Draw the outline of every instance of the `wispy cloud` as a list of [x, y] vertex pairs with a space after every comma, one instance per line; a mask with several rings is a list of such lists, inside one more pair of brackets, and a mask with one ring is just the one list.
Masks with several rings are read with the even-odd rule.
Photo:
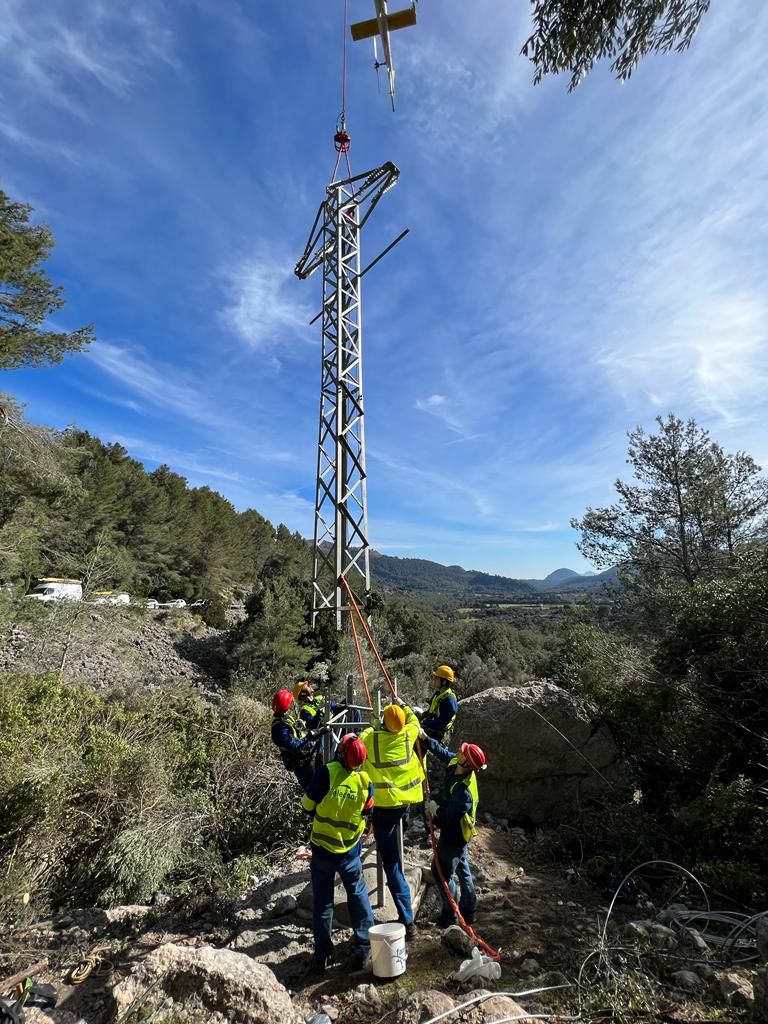
[[517, 54], [529, 31], [529, 12], [524, 4], [493, 7], [493, 16], [483, 17], [470, 5], [457, 5], [450, 9], [436, 8], [431, 17], [426, 13], [419, 32], [397, 42], [398, 86], [408, 106], [410, 133], [428, 159], [475, 155], [481, 150], [485, 160], [506, 149], [505, 135], [517, 121], [521, 113], [538, 102], [541, 96], [530, 88], [530, 64]]
[[287, 295], [287, 285], [294, 282], [292, 263], [277, 253], [264, 250], [256, 253], [226, 272], [228, 296], [227, 303], [220, 312], [220, 320], [229, 331], [248, 346], [255, 349], [275, 349], [298, 336], [302, 336], [308, 341], [313, 340], [307, 325], [313, 314], [309, 305], [297, 302]]
[[85, 393], [104, 402], [126, 408], [133, 412], [140, 413], [144, 412], [144, 407], [134, 400], [114, 393], [110, 393], [79, 383], [77, 387]]
[[157, 60], [173, 65], [172, 38], [160, 0], [139, 0], [129, 5], [104, 4], [101, 0], [69, 0], [64, 18], [62, 12], [39, 0], [5, 0], [0, 25], [0, 62], [25, 90], [58, 108], [64, 108], [86, 120], [90, 117], [88, 105], [78, 93], [78, 86], [94, 80], [101, 88], [118, 95], [125, 95], [143, 69]]
[[[381, 451], [369, 449], [369, 456], [388, 468], [398, 478], [402, 487], [404, 481], [411, 481], [417, 483], [418, 489], [415, 493], [409, 488], [411, 496], [410, 500], [418, 504], [429, 504], [436, 508], [441, 506], [444, 513], [455, 514], [455, 510], [451, 508], [450, 500], [464, 499], [469, 502], [479, 516], [486, 518], [493, 514], [493, 504], [485, 490], [481, 487], [475, 488], [465, 483], [461, 477], [453, 477], [433, 471], [427, 467], [408, 464]], [[421, 500], [414, 501], [417, 494], [421, 494]]]
[[174, 367], [149, 360], [139, 349], [100, 340], [88, 350], [87, 357], [104, 372], [117, 380], [123, 387], [140, 395], [164, 411], [181, 416], [185, 419], [227, 426], [229, 422], [219, 415], [196, 385], [185, 379], [184, 374]]
[[60, 141], [49, 138], [42, 138], [35, 136], [15, 125], [5, 122], [0, 122], [0, 133], [6, 140], [14, 145], [43, 158], [54, 161], [64, 160], [75, 165], [81, 165], [85, 162], [81, 154], [77, 153], [72, 147]]
[[461, 436], [453, 442], [469, 440], [481, 436], [477, 434], [467, 434], [461, 419], [457, 414], [452, 404], [446, 396], [441, 394], [433, 394], [424, 399], [417, 399], [413, 406], [416, 410], [430, 414], [442, 422], [453, 431]]
[[161, 440], [151, 440], [107, 432], [104, 439], [123, 446], [134, 458], [159, 464], [167, 464], [175, 471], [183, 470], [196, 475], [201, 475], [221, 481], [243, 483], [243, 477], [238, 473], [226, 470], [219, 465], [201, 459], [199, 453], [181, 450]]

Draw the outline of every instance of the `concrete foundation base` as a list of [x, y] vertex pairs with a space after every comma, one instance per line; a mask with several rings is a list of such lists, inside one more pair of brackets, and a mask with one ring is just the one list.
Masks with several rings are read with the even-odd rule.
[[[398, 916], [384, 879], [383, 894], [383, 902], [378, 897], [377, 861], [375, 843], [363, 848], [362, 860], [369, 896], [377, 924], [395, 920]], [[405, 849], [404, 872], [410, 890], [413, 909], [416, 914], [425, 890], [424, 874], [429, 862], [425, 854], [424, 868], [413, 859], [414, 850]], [[335, 889], [334, 904], [334, 920], [345, 927], [350, 925], [346, 899], [346, 893], [342, 884], [338, 882]], [[311, 882], [301, 892], [298, 897], [297, 915], [311, 921], [312, 911], [312, 890]]]

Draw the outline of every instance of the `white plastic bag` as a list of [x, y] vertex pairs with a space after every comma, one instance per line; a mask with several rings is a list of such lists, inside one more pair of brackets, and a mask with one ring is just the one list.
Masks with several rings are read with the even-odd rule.
[[500, 964], [481, 952], [475, 946], [472, 950], [471, 958], [462, 962], [459, 968], [449, 976], [455, 981], [464, 982], [474, 978], [485, 981], [494, 981], [499, 979], [501, 975], [501, 969]]

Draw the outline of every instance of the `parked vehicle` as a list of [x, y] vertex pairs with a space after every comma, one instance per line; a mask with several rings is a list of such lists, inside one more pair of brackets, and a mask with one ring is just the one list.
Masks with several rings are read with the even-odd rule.
[[73, 601], [81, 601], [83, 597], [83, 591], [81, 582], [77, 580], [56, 578], [42, 578], [38, 582], [26, 596], [44, 603], [66, 600]]
[[187, 607], [185, 599], [176, 599], [166, 602], [165, 607], [176, 608], [183, 608]]
[[147, 609], [154, 610], [160, 607], [160, 603], [154, 598], [150, 598], [145, 601], [145, 606]]
[[107, 604], [112, 605], [126, 605], [130, 604], [130, 595], [125, 592], [101, 591], [93, 593], [93, 603], [101, 605]]

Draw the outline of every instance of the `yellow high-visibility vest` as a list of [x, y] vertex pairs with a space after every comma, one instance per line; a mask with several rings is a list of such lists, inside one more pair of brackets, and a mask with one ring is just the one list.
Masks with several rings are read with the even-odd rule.
[[[430, 702], [427, 714], [431, 717], [439, 715], [439, 705], [447, 696], [457, 697], [450, 686], [435, 693]], [[456, 719], [455, 713], [446, 726], [444, 730], [443, 736], [446, 736], [452, 729]]]
[[315, 811], [310, 841], [334, 853], [348, 852], [359, 842], [365, 829], [365, 823], [362, 812], [368, 800], [370, 780], [366, 772], [359, 770], [350, 771], [337, 761], [327, 763], [330, 780], [329, 790], [325, 797], [317, 804], [304, 793], [301, 800], [302, 807], [308, 811]]
[[313, 729], [320, 723], [326, 712], [326, 700], [323, 694], [318, 694], [313, 697], [301, 705], [300, 709], [300, 713], [309, 713], [313, 723]]
[[288, 726], [295, 739], [300, 740], [307, 736], [307, 726], [292, 710], [282, 715], [273, 714], [271, 726], [279, 722]]
[[[470, 811], [465, 813], [461, 820], [462, 835], [467, 843], [477, 834], [475, 825], [479, 798], [477, 784], [476, 773], [472, 771], [460, 776], [456, 776], [455, 780], [449, 785], [449, 793], [458, 785], [465, 785], [472, 798], [472, 806]], [[448, 765], [449, 770], [457, 764], [457, 759], [453, 758]]]
[[393, 733], [384, 728], [369, 727], [359, 736], [367, 749], [366, 769], [374, 786], [376, 807], [391, 808], [422, 802], [423, 798], [422, 782], [425, 776], [416, 751], [420, 727], [412, 711], [406, 707], [406, 726], [399, 732]]

